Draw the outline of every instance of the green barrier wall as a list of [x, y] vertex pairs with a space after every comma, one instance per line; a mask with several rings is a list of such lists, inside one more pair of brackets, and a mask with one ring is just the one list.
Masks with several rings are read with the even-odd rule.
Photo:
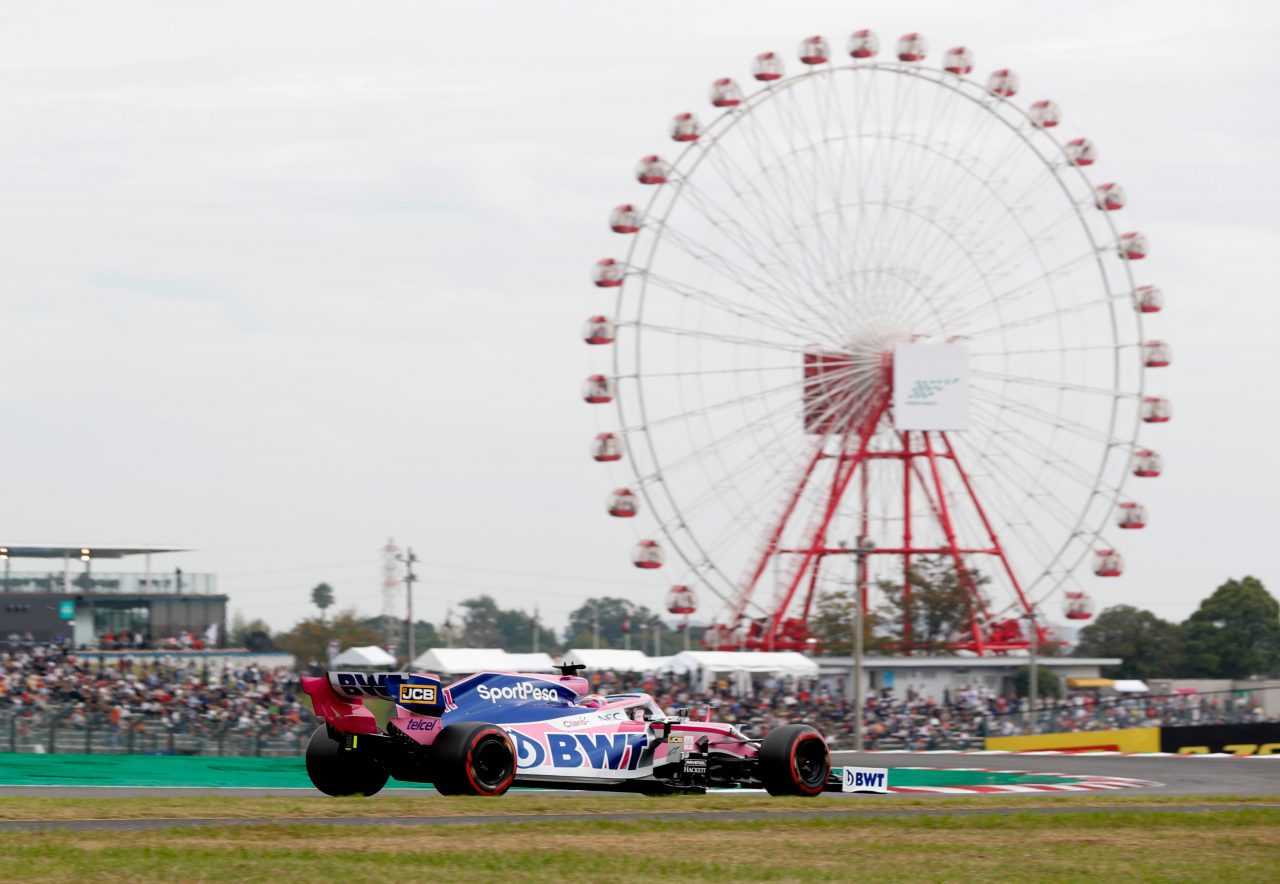
[[[35, 786], [46, 785], [204, 788], [312, 788], [301, 758], [242, 758], [207, 756], [175, 756], [0, 753], [0, 785]], [[994, 772], [919, 769], [889, 769], [889, 785], [900, 787], [1069, 783], [1080, 779]], [[392, 780], [386, 788], [430, 789], [420, 784], [401, 783]]]

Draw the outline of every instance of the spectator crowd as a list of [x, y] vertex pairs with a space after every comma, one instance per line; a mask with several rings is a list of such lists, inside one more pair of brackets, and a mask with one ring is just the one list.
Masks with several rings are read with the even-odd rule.
[[[107, 751], [223, 751], [227, 739], [237, 746], [228, 754], [243, 754], [251, 742], [259, 753], [264, 740], [287, 752], [298, 749], [315, 725], [293, 669], [210, 663], [205, 656], [176, 654], [160, 658], [77, 652], [67, 647], [11, 642], [0, 647], [0, 750], [24, 745], [38, 752], [45, 742], [31, 735], [51, 727], [75, 734], [90, 731]], [[981, 748], [982, 738], [1030, 732], [1079, 732], [1131, 727], [1261, 721], [1267, 718], [1252, 694], [1112, 695], [1082, 692], [1040, 700], [1033, 714], [1025, 698], [1004, 697], [983, 686], [944, 691], [941, 697], [884, 690], [866, 699], [863, 719], [866, 749]], [[855, 720], [852, 704], [835, 681], [756, 678], [745, 691], [723, 680], [708, 690], [696, 690], [687, 676], [605, 672], [592, 675], [593, 689], [602, 693], [646, 691], [667, 711], [688, 707], [697, 715], [710, 704], [714, 718], [748, 726], [757, 735], [783, 723], [806, 722], [822, 730], [836, 749], [852, 746]], [[134, 746], [140, 734], [148, 736], [150, 749]]]
[[112, 748], [131, 744], [131, 735], [150, 734], [154, 745], [156, 734], [187, 736], [186, 745], [202, 746], [210, 740], [280, 738], [311, 733], [311, 712], [301, 704], [297, 679], [290, 668], [268, 669], [252, 666], [210, 665], [200, 657], [140, 658], [80, 653], [61, 646], [10, 643], [0, 649], [0, 717], [9, 732], [0, 732], [0, 750], [37, 730], [94, 731]]
[[[863, 717], [865, 749], [907, 749], [982, 748], [983, 738], [1034, 732], [1079, 732], [1133, 727], [1266, 721], [1266, 714], [1251, 693], [1187, 694], [1168, 696], [1100, 694], [1093, 691], [1073, 692], [1061, 698], [1041, 697], [1033, 713], [1027, 699], [1000, 695], [985, 686], [965, 687], [955, 691], [945, 690], [940, 698], [908, 690], [903, 697], [888, 688], [866, 698]], [[799, 681], [767, 678], [754, 682], [750, 691], [735, 690], [723, 681], [708, 691], [694, 691], [682, 677], [603, 673], [596, 686], [601, 692], [639, 690], [651, 693], [664, 709], [713, 706], [712, 717], [749, 726], [757, 734], [787, 722], [808, 722], [824, 732], [835, 749], [853, 745], [854, 721], [853, 705], [836, 682], [823, 679]]]

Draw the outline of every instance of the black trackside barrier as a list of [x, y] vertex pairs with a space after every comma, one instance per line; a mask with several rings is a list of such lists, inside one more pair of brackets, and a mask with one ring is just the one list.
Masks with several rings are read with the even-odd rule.
[[1280, 722], [1263, 722], [1259, 723], [1182, 726], [1165, 726], [1160, 728], [1160, 746], [1162, 752], [1189, 754], [1223, 753], [1242, 755], [1280, 755]]

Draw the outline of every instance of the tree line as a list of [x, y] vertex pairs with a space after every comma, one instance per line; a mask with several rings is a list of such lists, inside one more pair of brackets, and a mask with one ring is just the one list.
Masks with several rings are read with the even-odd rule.
[[1123, 664], [1104, 669], [1105, 676], [1120, 678], [1170, 677], [1240, 679], [1255, 676], [1280, 675], [1280, 604], [1266, 589], [1259, 579], [1249, 576], [1240, 580], [1230, 579], [1221, 585], [1182, 623], [1168, 622], [1148, 611], [1125, 605], [1107, 608], [1080, 632], [1073, 654], [1077, 656], [1123, 657]]
[[[538, 651], [556, 653], [576, 647], [631, 648], [661, 655], [675, 654], [686, 647], [683, 629], [670, 627], [657, 612], [626, 599], [611, 597], [590, 598], [570, 614], [566, 628], [558, 633], [536, 614], [520, 609], [503, 608], [490, 595], [481, 595], [461, 601], [448, 621], [438, 624], [418, 619], [414, 625], [414, 646], [418, 651], [445, 646], [503, 649], [513, 653]], [[340, 647], [386, 645], [389, 636], [402, 654], [408, 647], [406, 625], [400, 618], [387, 623], [382, 616], [363, 617], [350, 607], [329, 616], [328, 609], [336, 604], [335, 591], [327, 584], [319, 584], [311, 593], [312, 604], [320, 611], [315, 617], [304, 617], [286, 631], [274, 633], [261, 618], [247, 619], [237, 611], [228, 628], [227, 644], [259, 651], [279, 650], [293, 654], [300, 664], [325, 660], [330, 642], [337, 642]], [[691, 642], [696, 647], [702, 629], [694, 627]]]
[[[1280, 675], [1280, 605], [1256, 577], [1222, 583], [1183, 623], [1170, 623], [1149, 612], [1125, 604], [1107, 608], [1081, 630], [1071, 654], [1084, 657], [1119, 657], [1122, 664], [1104, 668], [1104, 675], [1117, 678], [1183, 677], [1222, 678]], [[576, 647], [627, 647], [667, 656], [699, 643], [701, 628], [693, 627], [690, 637], [648, 607], [617, 597], [590, 598], [570, 614], [565, 629], [558, 633], [527, 610], [503, 608], [490, 595], [481, 595], [461, 601], [448, 622], [437, 624], [419, 619], [414, 625], [414, 646], [421, 650], [442, 646], [502, 648], [515, 653], [537, 650], [553, 653]], [[865, 654], [901, 654], [909, 642], [912, 654], [950, 654], [950, 645], [969, 625], [975, 596], [988, 581], [981, 574], [959, 571], [940, 557], [922, 557], [908, 573], [909, 603], [902, 584], [880, 583], [883, 604], [869, 612], [862, 625]], [[331, 640], [343, 647], [385, 644], [389, 635], [402, 653], [408, 646], [404, 621], [362, 616], [350, 608], [328, 616], [337, 596], [328, 584], [318, 584], [310, 594], [319, 615], [301, 619], [288, 631], [273, 634], [265, 621], [233, 616], [227, 643], [256, 650], [280, 649], [293, 654], [301, 664], [324, 660]], [[852, 653], [855, 604], [852, 591], [821, 593], [815, 601], [810, 624], [818, 654], [845, 655]], [[1041, 653], [1047, 656], [1065, 652], [1060, 642], [1043, 643]]]

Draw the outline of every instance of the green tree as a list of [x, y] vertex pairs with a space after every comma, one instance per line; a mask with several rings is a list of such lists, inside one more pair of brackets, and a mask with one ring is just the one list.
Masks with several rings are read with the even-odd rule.
[[[363, 624], [374, 630], [381, 636], [379, 644], [395, 643], [398, 653], [403, 656], [408, 653], [408, 645], [405, 622], [402, 618], [384, 617], [381, 615], [364, 619]], [[416, 620], [414, 624], [414, 642], [415, 652], [419, 654], [432, 647], [443, 647], [445, 643], [444, 639], [433, 623], [423, 620]]]
[[1280, 672], [1280, 605], [1257, 578], [1248, 576], [1241, 580], [1231, 579], [1219, 587], [1182, 625], [1182, 629], [1188, 676], [1212, 678], [1245, 678], [1256, 675], [1267, 676]]
[[[601, 647], [621, 648], [627, 643], [622, 624], [629, 621], [632, 648], [639, 649], [652, 646], [651, 629], [661, 618], [645, 606], [637, 605], [629, 600], [613, 597], [591, 598], [570, 614], [565, 634], [567, 647], [593, 647], [594, 625], [598, 619], [599, 639]], [[683, 649], [683, 637], [678, 639], [679, 648]]]
[[326, 609], [334, 604], [334, 590], [328, 583], [320, 583], [311, 589], [311, 601], [320, 611], [320, 620], [324, 620]]
[[329, 622], [316, 618], [307, 618], [300, 621], [289, 631], [278, 635], [275, 640], [277, 645], [284, 650], [293, 654], [298, 665], [304, 666], [313, 661], [326, 663], [329, 641], [337, 641], [340, 650], [354, 646], [376, 645], [381, 641], [381, 635], [361, 621], [353, 608], [340, 612]]
[[[501, 648], [516, 653], [531, 652], [533, 647], [534, 618], [532, 614], [516, 609], [502, 609], [491, 596], [483, 595], [460, 602], [463, 613], [460, 645], [471, 647]], [[549, 652], [555, 650], [556, 637], [553, 631], [538, 624], [539, 651]]]
[[879, 610], [889, 639], [896, 647], [903, 648], [907, 645], [906, 626], [910, 625], [910, 648], [913, 652], [933, 655], [950, 653], [952, 644], [958, 639], [969, 634], [976, 601], [975, 594], [981, 594], [983, 587], [990, 579], [974, 571], [957, 569], [953, 560], [943, 556], [921, 556], [906, 574], [911, 589], [909, 603], [902, 584], [882, 580], [879, 585], [887, 601]]
[[[849, 656], [853, 654], [852, 625], [856, 605], [852, 599], [852, 590], [820, 593], [814, 601], [813, 613], [809, 625], [812, 636], [818, 639], [820, 652], [824, 655]], [[875, 633], [881, 615], [874, 611], [869, 611], [864, 621], [862, 638], [864, 653], [881, 653], [886, 650], [884, 638]]]
[[[1062, 695], [1062, 685], [1061, 680], [1057, 673], [1037, 664], [1037, 691], [1038, 697], [1050, 697], [1057, 698]], [[1030, 666], [1026, 665], [1016, 670], [1012, 680], [1016, 696], [1029, 696]]]
[[271, 637], [271, 627], [259, 617], [249, 621], [239, 610], [232, 615], [227, 644], [232, 647], [244, 648], [258, 652], [271, 651], [276, 649]]
[[1178, 626], [1163, 620], [1150, 612], [1126, 605], [1106, 608], [1089, 624], [1080, 631], [1073, 655], [1079, 657], [1120, 657], [1123, 661], [1119, 666], [1103, 667], [1102, 675], [1112, 678], [1144, 678], [1179, 675], [1181, 670], [1181, 634]]

